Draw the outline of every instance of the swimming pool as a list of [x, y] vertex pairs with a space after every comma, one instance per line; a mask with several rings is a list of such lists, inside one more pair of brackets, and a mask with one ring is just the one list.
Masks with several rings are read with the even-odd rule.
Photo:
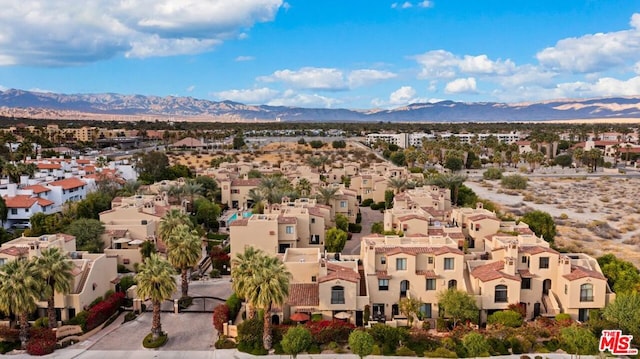
[[[229, 225], [238, 218], [238, 213], [241, 213], [239, 212], [235, 212], [229, 217], [228, 218], [226, 222], [228, 227], [228, 225]], [[252, 216], [254, 214], [250, 211], [241, 212], [242, 218], [247, 218]]]

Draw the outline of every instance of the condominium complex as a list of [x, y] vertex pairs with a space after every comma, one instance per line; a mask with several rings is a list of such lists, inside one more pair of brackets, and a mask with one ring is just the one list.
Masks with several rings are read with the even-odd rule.
[[509, 144], [520, 140], [521, 136], [519, 132], [499, 133], [450, 133], [377, 133], [367, 134], [367, 144], [370, 145], [380, 141], [396, 145], [401, 148], [416, 147], [421, 147], [424, 141], [433, 141], [437, 139], [447, 139], [451, 137], [456, 137], [462, 143], [471, 143], [474, 141], [482, 141], [492, 136], [496, 138], [499, 142], [503, 142]]

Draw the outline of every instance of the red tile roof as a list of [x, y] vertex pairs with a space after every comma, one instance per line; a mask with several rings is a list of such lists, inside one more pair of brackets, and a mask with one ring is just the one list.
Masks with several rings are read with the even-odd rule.
[[411, 214], [409, 215], [403, 216], [398, 218], [398, 220], [403, 222], [406, 221], [410, 220], [415, 219], [423, 221], [428, 221], [428, 219], [426, 217], [415, 214]]
[[376, 271], [376, 275], [378, 279], [390, 279], [393, 277], [386, 272], [388, 271]]
[[470, 274], [481, 281], [486, 282], [501, 278], [509, 279], [516, 281], [521, 281], [520, 277], [507, 274], [502, 271], [504, 267], [504, 261], [497, 261], [488, 264], [479, 266], [473, 269]]
[[40, 169], [60, 169], [61, 167], [61, 165], [56, 163], [37, 163], [37, 168]]
[[321, 283], [332, 280], [340, 279], [356, 283], [360, 280], [360, 275], [352, 269], [342, 266], [328, 262], [327, 267], [328, 274], [326, 276], [319, 278], [319, 282]]
[[423, 253], [431, 253], [435, 255], [439, 255], [449, 253], [460, 255], [465, 254], [457, 248], [447, 247], [448, 246], [434, 247], [423, 246], [411, 247], [398, 247], [376, 247], [375, 251], [377, 254], [384, 253], [388, 255], [393, 255], [402, 253], [406, 254], [415, 255]]
[[286, 303], [292, 306], [319, 306], [319, 288], [318, 284], [314, 283], [294, 283], [289, 285], [289, 295]]
[[52, 186], [57, 186], [61, 187], [65, 190], [81, 187], [86, 185], [87, 184], [83, 181], [77, 178], [73, 177], [69, 178], [67, 178], [62, 180], [51, 182], [47, 185]]
[[4, 198], [7, 208], [31, 208], [38, 200], [38, 198], [27, 195], [15, 195], [17, 196], [9, 197], [5, 196]]
[[247, 226], [248, 224], [248, 218], [243, 218], [245, 219], [238, 219], [233, 221], [229, 226]]
[[542, 246], [522, 246], [519, 248], [519, 252], [528, 254], [533, 255], [547, 252], [546, 253], [558, 254], [560, 253], [550, 248]]
[[259, 179], [253, 178], [251, 179], [235, 179], [231, 182], [231, 186], [249, 186], [256, 187], [260, 184], [261, 180]]
[[563, 276], [565, 278], [570, 281], [572, 281], [583, 278], [588, 277], [598, 279], [606, 280], [603, 274], [597, 271], [593, 270], [580, 266], [571, 266], [571, 273]]
[[13, 246], [0, 250], [0, 253], [7, 254], [7, 255], [15, 257], [28, 254], [29, 249], [26, 247], [20, 247]]
[[49, 200], [44, 198], [37, 198], [37, 202], [40, 206], [45, 207], [43, 206], [53, 205], [55, 202]]
[[25, 190], [32, 190], [34, 194], [40, 194], [38, 193], [48, 192], [52, 190], [42, 185], [36, 184], [37, 185], [32, 185], [24, 187], [22, 188]]
[[426, 279], [427, 278], [438, 278], [437, 274], [432, 270], [416, 270], [416, 274], [419, 275], [424, 275]]
[[280, 215], [279, 217], [278, 215], [278, 224], [296, 224], [297, 222], [297, 218], [295, 217], [289, 217]]

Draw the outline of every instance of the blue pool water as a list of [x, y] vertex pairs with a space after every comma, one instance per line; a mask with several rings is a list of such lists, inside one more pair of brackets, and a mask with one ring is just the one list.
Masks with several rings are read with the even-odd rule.
[[[238, 219], [238, 212], [237, 212], [233, 214], [227, 219], [227, 226], [237, 219]], [[242, 212], [242, 218], [247, 218], [252, 216], [250, 215], [254, 214], [250, 211], [246, 211], [248, 212]]]

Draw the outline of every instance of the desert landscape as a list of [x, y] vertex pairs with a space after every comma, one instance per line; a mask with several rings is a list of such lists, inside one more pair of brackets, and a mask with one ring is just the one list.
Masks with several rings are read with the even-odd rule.
[[530, 177], [527, 189], [520, 191], [503, 190], [497, 181], [469, 181], [465, 184], [476, 192], [481, 197], [492, 201], [499, 205], [505, 213], [510, 213], [517, 217], [531, 210], [541, 210], [549, 213], [554, 217], [557, 227], [556, 245], [569, 251], [584, 252], [596, 256], [611, 253], [640, 267], [640, 203], [636, 199], [636, 192], [640, 182], [639, 178], [625, 178], [602, 175], [591, 177], [580, 176], [570, 177], [544, 177], [540, 178]]

